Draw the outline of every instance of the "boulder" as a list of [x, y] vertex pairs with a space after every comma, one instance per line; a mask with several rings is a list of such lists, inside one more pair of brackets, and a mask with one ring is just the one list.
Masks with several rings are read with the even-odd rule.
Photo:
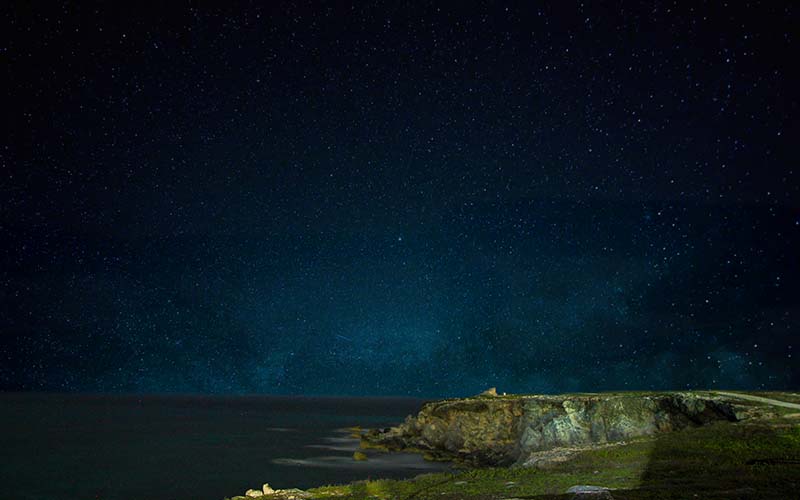
[[262, 487], [263, 494], [265, 495], [274, 493], [275, 491], [268, 483], [264, 483]]
[[492, 387], [480, 393], [479, 396], [482, 396], [497, 397], [498, 395], [496, 388], [497, 387]]
[[260, 497], [264, 496], [264, 495], [263, 491], [259, 490], [252, 489], [248, 489], [245, 493], [246, 498], [247, 497]]

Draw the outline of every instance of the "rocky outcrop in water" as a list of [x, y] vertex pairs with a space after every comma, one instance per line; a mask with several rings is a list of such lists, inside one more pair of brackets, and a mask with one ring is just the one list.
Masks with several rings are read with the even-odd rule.
[[718, 421], [737, 421], [745, 416], [737, 405], [721, 397], [703, 396], [691, 393], [666, 393], [645, 395], [627, 394], [611, 395], [607, 394], [554, 396], [480, 396], [471, 398], [439, 401], [426, 404], [416, 417], [409, 416], [401, 425], [386, 429], [369, 431], [362, 436], [362, 447], [423, 452], [428, 459], [454, 460], [479, 465], [500, 465], [523, 464], [538, 452], [555, 448], [611, 443]]

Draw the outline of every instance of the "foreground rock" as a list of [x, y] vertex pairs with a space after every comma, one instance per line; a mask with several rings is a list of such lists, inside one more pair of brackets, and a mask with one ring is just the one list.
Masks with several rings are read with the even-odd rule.
[[542, 451], [558, 448], [610, 443], [721, 421], [736, 421], [747, 417], [744, 408], [722, 397], [702, 396], [691, 393], [663, 393], [646, 395], [622, 394], [603, 394], [556, 396], [484, 396], [427, 403], [416, 417], [409, 417], [399, 426], [381, 430], [372, 430], [362, 435], [362, 447], [422, 452], [428, 459], [453, 460], [478, 465], [534, 465], [528, 460], [537, 460]]
[[311, 498], [307, 492], [294, 488], [291, 489], [275, 490], [267, 483], [265, 483], [260, 490], [252, 489], [247, 490], [244, 496], [237, 496], [232, 498], [231, 500], [249, 500], [252, 498], [258, 498], [264, 500], [298, 500]]

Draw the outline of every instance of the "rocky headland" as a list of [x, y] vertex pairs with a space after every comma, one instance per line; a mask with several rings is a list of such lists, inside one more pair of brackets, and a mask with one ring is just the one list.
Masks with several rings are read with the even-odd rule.
[[687, 393], [647, 393], [505, 396], [490, 390], [476, 397], [438, 401], [426, 404], [416, 416], [410, 416], [401, 424], [395, 427], [368, 431], [362, 435], [362, 448], [375, 448], [393, 451], [418, 451], [433, 460], [451, 460], [472, 465], [534, 465], [551, 450], [613, 443], [720, 421], [739, 421], [751, 416], [753, 406], [744, 406], [729, 398], [709, 394]]

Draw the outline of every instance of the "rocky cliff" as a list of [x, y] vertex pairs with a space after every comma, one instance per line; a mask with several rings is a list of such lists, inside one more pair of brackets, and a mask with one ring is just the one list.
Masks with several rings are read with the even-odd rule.
[[479, 465], [501, 465], [524, 464], [539, 452], [556, 448], [611, 443], [718, 421], [736, 421], [746, 417], [745, 408], [722, 397], [692, 393], [565, 395], [559, 396], [494, 396], [488, 393], [474, 398], [443, 400], [426, 404], [415, 418], [410, 416], [398, 427], [369, 431], [362, 436], [362, 446], [392, 450], [412, 450], [424, 453], [428, 459], [454, 460]]

